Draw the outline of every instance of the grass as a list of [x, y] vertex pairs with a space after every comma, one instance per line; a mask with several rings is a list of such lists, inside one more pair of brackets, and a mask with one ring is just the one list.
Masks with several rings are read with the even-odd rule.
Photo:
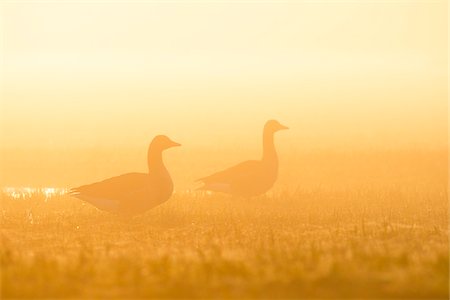
[[14, 199], [8, 194], [2, 194], [1, 259], [1, 298], [269, 298], [436, 298], [449, 299], [449, 275], [448, 214], [447, 191], [445, 185], [407, 184], [397, 186], [315, 187], [286, 191], [279, 190], [264, 196], [249, 200], [235, 199], [226, 196], [197, 193], [177, 193], [166, 203], [144, 215], [128, 220], [122, 220], [69, 197], [57, 195], [47, 199], [40, 192], [25, 199]]

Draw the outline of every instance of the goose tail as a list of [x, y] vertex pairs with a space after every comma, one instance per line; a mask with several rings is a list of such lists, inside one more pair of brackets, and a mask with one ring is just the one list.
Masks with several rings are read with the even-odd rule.
[[70, 196], [75, 196], [80, 195], [80, 191], [76, 188], [72, 188], [70, 189], [65, 193]]

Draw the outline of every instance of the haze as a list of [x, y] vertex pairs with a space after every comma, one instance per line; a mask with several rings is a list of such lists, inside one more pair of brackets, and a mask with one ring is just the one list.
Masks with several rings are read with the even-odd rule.
[[[145, 170], [145, 153], [152, 136], [165, 133], [185, 147], [167, 154], [183, 165], [192, 177], [204, 175], [209, 171], [238, 160], [259, 157], [262, 126], [267, 119], [277, 118], [292, 129], [276, 138], [280, 152], [294, 156], [298, 152], [325, 149], [333, 151], [408, 149], [447, 149], [447, 1], [405, 2], [398, 3], [152, 3], [41, 3], [37, 4], [9, 3], [1, 5], [3, 65], [1, 69], [2, 86], [0, 147], [2, 163], [2, 185], [76, 184], [122, 171]], [[205, 153], [214, 153], [217, 164], [195, 170], [195, 166], [204, 165]]]

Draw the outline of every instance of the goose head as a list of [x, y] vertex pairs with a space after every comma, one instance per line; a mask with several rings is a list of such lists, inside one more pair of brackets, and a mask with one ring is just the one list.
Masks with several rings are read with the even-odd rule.
[[171, 139], [164, 135], [159, 135], [155, 137], [154, 138], [150, 145], [150, 149], [158, 151], [162, 151], [161, 152], [167, 149], [174, 147], [181, 146], [181, 144], [175, 142], [171, 140]]
[[272, 133], [272, 134], [278, 131], [283, 130], [289, 129], [289, 128], [279, 123], [278, 121], [274, 120], [271, 120], [267, 121], [264, 128], [264, 132], [267, 133]]

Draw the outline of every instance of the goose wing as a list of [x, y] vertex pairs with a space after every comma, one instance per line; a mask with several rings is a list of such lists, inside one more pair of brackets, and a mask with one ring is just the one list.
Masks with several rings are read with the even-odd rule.
[[149, 185], [149, 178], [148, 174], [142, 173], [129, 173], [114, 177], [98, 182], [74, 188], [70, 190], [70, 194], [76, 197], [94, 198], [101, 199], [109, 199], [113, 200], [116, 199], [120, 199], [122, 195], [141, 189], [148, 185]]
[[250, 160], [241, 163], [229, 168], [222, 171], [217, 172], [209, 176], [201, 178], [196, 181], [202, 181], [205, 185], [216, 184], [232, 184], [236, 182], [241, 182], [253, 177], [260, 171], [260, 166], [261, 162], [254, 160]]

